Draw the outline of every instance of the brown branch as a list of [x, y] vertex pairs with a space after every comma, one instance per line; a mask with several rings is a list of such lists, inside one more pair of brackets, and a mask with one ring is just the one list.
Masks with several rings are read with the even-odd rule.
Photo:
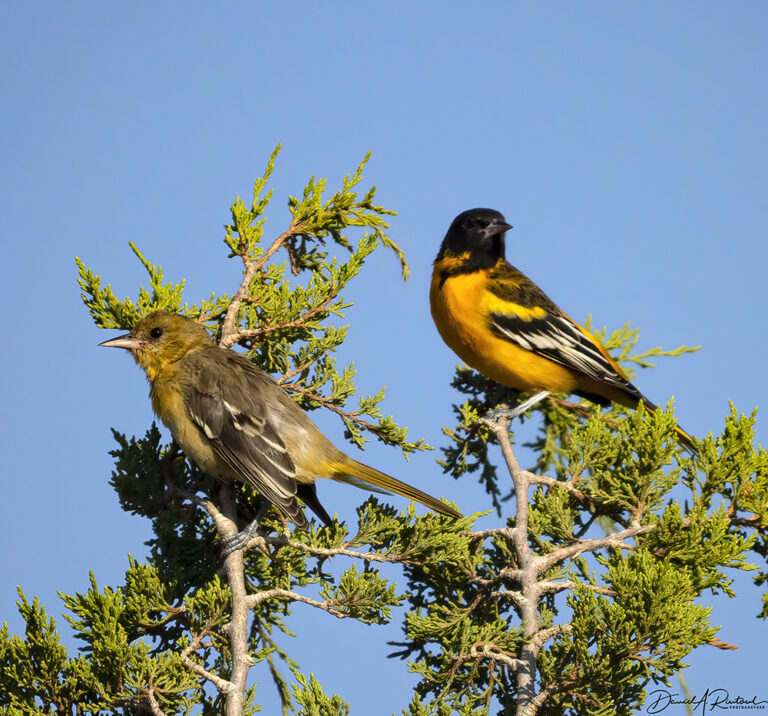
[[574, 680], [563, 680], [561, 681], [555, 681], [547, 685], [526, 704], [524, 708], [518, 708], [517, 716], [534, 716], [547, 700], [554, 694], [570, 690], [577, 682]]
[[524, 575], [523, 571], [518, 569], [512, 569], [504, 566], [496, 576], [490, 579], [486, 579], [478, 577], [473, 577], [472, 581], [477, 584], [483, 587], [490, 587], [507, 582], [508, 581], [520, 582]]
[[228, 694], [233, 688], [233, 684], [229, 681], [218, 676], [208, 671], [201, 665], [191, 659], [190, 654], [196, 651], [201, 646], [202, 640], [208, 633], [207, 628], [200, 634], [195, 635], [190, 645], [183, 650], [180, 655], [180, 659], [186, 668], [201, 677], [213, 683], [217, 690], [223, 694]]
[[[244, 575], [243, 550], [235, 550], [226, 556], [225, 567], [232, 598], [232, 620], [223, 628], [229, 638], [232, 663], [230, 678], [231, 687], [227, 694], [227, 716], [242, 716], [247, 674], [253, 662], [248, 652], [248, 621], [249, 613]], [[220, 491], [220, 496], [223, 514], [228, 520], [228, 524], [223, 524], [224, 529], [219, 529], [221, 536], [225, 537], [236, 534], [236, 506], [233, 487], [229, 484], [224, 484]]]
[[501, 535], [511, 539], [513, 539], [514, 529], [509, 527], [502, 528], [491, 528], [479, 531], [464, 531], [460, 534], [468, 536], [471, 539], [484, 539], [488, 537], [492, 537], [497, 535]]
[[210, 500], [202, 498], [195, 493], [187, 490], [177, 490], [175, 493], [189, 500], [206, 511], [213, 521], [218, 532], [222, 537], [236, 532], [234, 525], [230, 519], [224, 516], [215, 504]]
[[506, 665], [511, 671], [515, 672], [521, 667], [522, 663], [519, 659], [512, 657], [509, 653], [502, 650], [495, 644], [486, 642], [477, 642], [470, 647], [469, 656], [478, 660], [484, 658], [493, 661], [497, 661]]
[[150, 675], [148, 687], [146, 691], [146, 698], [153, 716], [165, 716], [165, 714], [159, 705], [154, 695], [155, 689], [153, 675]]
[[378, 426], [374, 424], [357, 417], [361, 411], [345, 411], [334, 404], [331, 399], [320, 395], [316, 393], [311, 389], [296, 383], [282, 383], [283, 387], [303, 394], [322, 405], [343, 418], [350, 420], [369, 432], [378, 435]]
[[565, 624], [563, 625], [556, 625], [547, 629], [544, 629], [537, 632], [531, 640], [532, 645], [540, 649], [543, 645], [543, 644], [561, 634], [568, 634], [572, 632], [572, 624]]
[[279, 598], [304, 603], [323, 610], [341, 619], [350, 617], [334, 607], [332, 602], [328, 600], [322, 602], [297, 593], [282, 589], [276, 588], [249, 595], [246, 599], [246, 604], [249, 609], [253, 609], [265, 600]]
[[[419, 564], [416, 560], [409, 559], [402, 554], [389, 555], [373, 552], [360, 552], [349, 550], [346, 546], [349, 542], [343, 544], [337, 548], [320, 548], [294, 541], [286, 536], [282, 535], [277, 537], [267, 536], [263, 538], [266, 543], [282, 547], [287, 546], [303, 551], [313, 556], [327, 558], [338, 556], [346, 556], [367, 562], [413, 564]], [[249, 544], [253, 544], [253, 539]]]
[[[296, 368], [287, 372], [276, 381], [280, 385], [284, 385], [287, 380], [299, 374], [310, 367], [319, 360], [321, 356], [317, 355]], [[299, 384], [290, 384], [292, 386]]]
[[562, 481], [546, 476], [538, 476], [526, 471], [528, 479], [531, 484], [546, 486], [552, 488], [560, 488], [565, 490], [581, 503], [586, 503], [595, 504], [594, 498], [575, 487], [571, 482]]
[[514, 602], [515, 606], [519, 609], [521, 609], [525, 602], [521, 591], [511, 590], [496, 590], [489, 593], [491, 597], [499, 599], [509, 599]]
[[588, 589], [598, 594], [615, 597], [617, 592], [610, 589], [585, 583], [578, 583], [572, 580], [554, 581], [546, 580], [539, 582], [539, 590], [542, 595], [551, 592], [558, 592], [566, 590], [573, 590], [580, 586]]
[[722, 650], [737, 650], [738, 646], [727, 642], [715, 637], [709, 641], [708, 644]]
[[278, 236], [262, 255], [255, 261], [250, 261], [246, 251], [241, 254], [245, 267], [243, 279], [228, 308], [222, 326], [222, 334], [220, 342], [221, 347], [228, 348], [235, 344], [238, 339], [235, 327], [238, 312], [243, 302], [250, 294], [250, 284], [257, 271], [262, 269], [267, 260], [284, 245], [287, 240], [293, 236], [299, 234], [303, 221], [297, 224], [291, 224], [287, 230]]
[[283, 323], [265, 325], [259, 328], [242, 331], [238, 332], [238, 339], [233, 342], [251, 341], [264, 335], [278, 330], [301, 327], [316, 315], [324, 310], [328, 305], [338, 294], [338, 290], [332, 290], [329, 294], [322, 302], [294, 320]]
[[[509, 434], [509, 419], [501, 416], [494, 420], [482, 420], [495, 434], [515, 489], [515, 518], [512, 535], [520, 573], [520, 587], [519, 598], [515, 598], [522, 622], [524, 637], [532, 637], [538, 630], [538, 599], [537, 580], [539, 572], [538, 566], [541, 558], [531, 554], [528, 539], [528, 490], [531, 484], [529, 473], [521, 468], [512, 449]], [[537, 670], [537, 657], [541, 647], [529, 642], [522, 647], [519, 659], [515, 660], [514, 671], [518, 696], [517, 716], [528, 712], [528, 708], [535, 696], [535, 681]]]
[[610, 534], [600, 538], [581, 540], [575, 544], [560, 548], [543, 557], [538, 557], [538, 574], [542, 573], [556, 564], [585, 552], [592, 552], [613, 547], [624, 549], [634, 549], [634, 545], [624, 543], [625, 539], [649, 533], [655, 529], [657, 525], [643, 525], [635, 524], [624, 530]]

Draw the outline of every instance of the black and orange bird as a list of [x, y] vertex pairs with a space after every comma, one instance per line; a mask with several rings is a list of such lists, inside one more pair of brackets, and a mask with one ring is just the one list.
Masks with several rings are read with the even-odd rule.
[[[299, 527], [308, 529], [309, 523], [299, 503], [299, 498], [328, 526], [332, 520], [319, 501], [315, 485], [316, 478], [327, 478], [377, 492], [394, 492], [452, 518], [462, 517], [458, 511], [419, 489], [353, 459], [333, 445], [281, 386], [242, 355], [218, 346], [203, 326], [188, 317], [163, 311], [156, 311], [139, 320], [131, 332], [104, 342], [99, 345], [127, 349], [148, 376], [153, 409], [165, 424], [184, 453], [205, 472], [218, 479], [239, 481], [255, 488], [265, 499], [264, 508], [271, 503]], [[246, 529], [225, 541], [225, 553], [242, 548], [257, 531], [260, 514]]]
[[[523, 392], [538, 391], [509, 413], [513, 418], [551, 393], [572, 393], [603, 406], [615, 402], [634, 409], [640, 401], [651, 414], [657, 409], [631, 382], [601, 344], [587, 331], [567, 315], [532, 281], [505, 259], [505, 234], [511, 227], [500, 212], [484, 207], [461, 212], [451, 223], [434, 263], [430, 293], [431, 311], [438, 330], [445, 343], [465, 362], [496, 383]], [[684, 430], [677, 428], [679, 440], [689, 449], [694, 450], [692, 439]]]

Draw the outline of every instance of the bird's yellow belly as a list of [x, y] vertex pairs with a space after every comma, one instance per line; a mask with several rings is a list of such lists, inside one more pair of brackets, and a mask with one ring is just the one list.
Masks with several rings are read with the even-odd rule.
[[521, 348], [496, 334], [490, 329], [484, 276], [478, 272], [451, 277], [440, 286], [439, 277], [433, 279], [430, 296], [432, 314], [440, 335], [448, 346], [463, 360], [475, 369], [496, 382], [521, 391], [534, 390], [548, 390], [554, 392], [569, 392], [576, 388], [576, 377], [570, 370], [543, 357]]
[[203, 472], [213, 477], [227, 480], [234, 479], [240, 479], [215, 453], [210, 442], [202, 439], [200, 430], [186, 415], [187, 411], [184, 405], [181, 391], [172, 390], [158, 391], [153, 384], [151, 395], [154, 410], [166, 426], [186, 457], [193, 461]]

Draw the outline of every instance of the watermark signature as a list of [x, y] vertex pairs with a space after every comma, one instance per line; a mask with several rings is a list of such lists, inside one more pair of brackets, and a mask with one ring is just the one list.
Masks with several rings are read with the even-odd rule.
[[707, 689], [702, 696], [692, 696], [687, 698], [680, 694], [661, 689], [656, 689], [650, 693], [646, 702], [646, 713], [651, 714], [658, 714], [673, 706], [690, 706], [694, 714], [698, 712], [702, 714], [725, 710], [768, 710], [768, 699], [762, 699], [756, 696], [731, 695], [727, 689], [721, 688]]

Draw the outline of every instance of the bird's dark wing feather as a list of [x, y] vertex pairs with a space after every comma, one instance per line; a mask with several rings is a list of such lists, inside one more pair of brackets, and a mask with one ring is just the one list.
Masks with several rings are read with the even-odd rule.
[[[194, 376], [185, 394], [187, 407], [192, 418], [210, 441], [216, 453], [244, 482], [248, 483], [274, 504], [299, 526], [309, 526], [306, 518], [296, 500], [295, 468], [283, 442], [270, 423], [268, 405], [270, 388], [276, 388], [268, 377], [236, 354], [225, 352], [218, 348], [212, 348], [189, 357]], [[227, 361], [227, 370], [221, 370], [221, 361]]]
[[490, 313], [491, 328], [496, 334], [522, 348], [545, 357], [554, 362], [599, 381], [613, 385], [638, 399], [643, 397], [635, 387], [623, 376], [589, 336], [584, 333], [575, 323], [564, 314], [550, 309], [543, 317], [531, 317], [525, 314], [516, 313], [514, 310]]

